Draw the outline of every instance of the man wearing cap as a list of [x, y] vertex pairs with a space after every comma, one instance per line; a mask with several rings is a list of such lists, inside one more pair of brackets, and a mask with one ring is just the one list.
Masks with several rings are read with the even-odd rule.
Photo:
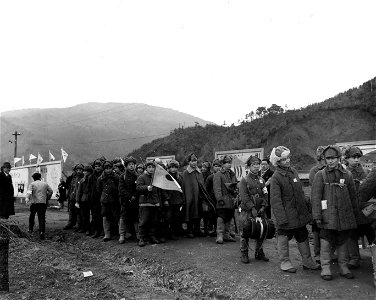
[[211, 173], [211, 165], [209, 161], [204, 161], [202, 164], [201, 171], [204, 179], [204, 183], [205, 182], [207, 178]]
[[2, 169], [0, 173], [0, 218], [4, 219], [8, 219], [10, 215], [14, 215], [15, 214], [14, 203], [14, 190], [12, 180], [12, 178], [10, 174], [11, 166], [9, 162], [5, 162], [2, 167], [1, 169]]
[[45, 236], [45, 217], [47, 206], [47, 202], [52, 196], [53, 192], [50, 186], [46, 183], [41, 181], [41, 173], [34, 173], [31, 177], [35, 180], [29, 186], [27, 192], [26, 198], [25, 200], [26, 204], [30, 204], [29, 229], [30, 234], [33, 232], [35, 215], [37, 212], [38, 216], [39, 228], [40, 239], [44, 240]]
[[216, 223], [217, 223], [215, 207], [216, 203], [214, 191], [213, 186], [213, 182], [214, 176], [221, 168], [221, 163], [219, 159], [214, 159], [212, 163], [212, 173], [206, 178], [205, 183], [205, 187], [208, 194], [214, 205], [213, 206], [207, 201], [203, 201], [202, 207], [203, 207], [204, 232], [207, 236], [216, 237]]
[[340, 271], [340, 275], [348, 279], [355, 278], [347, 266], [348, 259], [347, 246], [346, 242], [350, 236], [351, 230], [357, 227], [355, 212], [357, 208], [357, 202], [355, 186], [351, 172], [344, 169], [340, 162], [341, 151], [337, 145], [329, 145], [322, 151], [326, 162], [326, 167], [316, 173], [313, 184], [311, 194], [313, 218], [320, 229], [320, 242], [321, 246], [320, 250], [321, 274], [322, 279], [327, 280], [332, 280], [332, 274], [330, 268], [330, 252], [331, 246], [336, 246], [338, 255], [338, 263]]
[[[137, 198], [136, 185], [137, 175], [135, 171], [136, 162], [137, 162], [135, 158], [131, 156], [124, 158], [125, 172], [120, 175], [119, 182], [119, 190], [121, 207], [119, 225], [119, 243], [121, 244], [125, 242], [125, 238], [136, 238], [138, 235], [138, 212], [139, 208]], [[129, 237], [125, 235], [127, 233]]]
[[77, 222], [78, 227], [76, 228], [76, 232], [77, 231], [81, 230], [82, 226], [82, 219], [81, 217], [79, 208], [76, 207], [76, 195], [78, 184], [78, 183], [83, 177], [83, 171], [84, 167], [83, 164], [78, 164], [74, 166], [73, 170], [75, 174], [71, 181], [70, 186], [68, 191], [69, 199], [69, 218], [68, 223], [64, 228], [64, 230], [72, 229], [76, 224]]
[[77, 232], [84, 233], [88, 236], [91, 234], [90, 227], [90, 204], [91, 192], [92, 192], [91, 188], [90, 177], [93, 172], [93, 169], [91, 165], [85, 165], [83, 172], [84, 176], [78, 181], [78, 185], [76, 195], [76, 206], [78, 206], [82, 221], [82, 228]]
[[101, 215], [101, 210], [100, 195], [97, 190], [97, 181], [103, 171], [102, 165], [102, 161], [100, 159], [96, 159], [93, 164], [94, 168], [93, 172], [90, 176], [89, 180], [90, 184], [90, 204], [91, 218], [92, 228], [94, 231], [92, 238], [97, 238], [101, 235], [103, 228], [103, 221]]
[[101, 213], [103, 221], [103, 228], [105, 235], [102, 241], [106, 242], [111, 239], [111, 233], [114, 234], [118, 231], [118, 226], [120, 210], [119, 191], [118, 189], [119, 185], [119, 178], [113, 171], [113, 164], [109, 161], [105, 161], [103, 164], [103, 172], [100, 176], [97, 181], [97, 191], [100, 195], [101, 209]]
[[187, 237], [192, 238], [196, 236], [204, 236], [204, 232], [201, 232], [200, 225], [201, 216], [202, 200], [203, 195], [200, 189], [205, 188], [204, 183], [203, 176], [197, 165], [197, 157], [194, 153], [190, 153], [187, 158], [188, 165], [186, 169], [183, 173], [183, 188], [185, 199], [185, 221], [187, 225]]
[[360, 267], [360, 259], [359, 246], [358, 241], [360, 237], [366, 236], [369, 244], [371, 245], [375, 238], [375, 233], [371, 226], [372, 220], [364, 216], [361, 210], [360, 206], [359, 187], [362, 182], [367, 176], [365, 171], [360, 163], [360, 159], [363, 154], [360, 148], [355, 146], [348, 146], [344, 148], [343, 153], [348, 165], [346, 169], [352, 173], [357, 195], [357, 200], [358, 206], [356, 211], [357, 223], [357, 229], [351, 230], [350, 236], [347, 242], [347, 246], [349, 255], [349, 259], [348, 266], [351, 269], [355, 269]]
[[[241, 261], [244, 263], [249, 263], [248, 251], [249, 237], [245, 236], [243, 230], [246, 224], [257, 217], [265, 218], [265, 209], [268, 205], [268, 194], [264, 179], [259, 175], [259, 171], [261, 160], [255, 156], [250, 156], [246, 162], [247, 167], [249, 171], [246, 177], [241, 179], [239, 189], [241, 204], [239, 209], [240, 213], [239, 221], [240, 233], [240, 241]], [[270, 261], [264, 254], [262, 245], [265, 240], [259, 239], [256, 240], [255, 255], [256, 260]]]
[[216, 244], [223, 244], [223, 241], [235, 242], [236, 241], [230, 234], [230, 229], [231, 221], [234, 217], [234, 212], [235, 208], [234, 204], [234, 200], [236, 196], [236, 189], [237, 179], [235, 173], [231, 169], [232, 157], [228, 155], [224, 155], [221, 160], [222, 166], [221, 170], [214, 175], [213, 182], [213, 187], [216, 200], [217, 226], [217, 233]]
[[[169, 204], [166, 208], [167, 211], [165, 216], [166, 228], [166, 235], [173, 240], [176, 240], [181, 231], [181, 227], [182, 223], [181, 221], [180, 214], [184, 200], [184, 194], [178, 191], [172, 190], [166, 190], [168, 200], [168, 204]], [[169, 173], [176, 181], [181, 187], [183, 182], [182, 175], [178, 172], [179, 164], [178, 160], [170, 160], [167, 164], [167, 168]]]
[[281, 263], [280, 267], [283, 272], [295, 273], [296, 269], [292, 264], [289, 255], [289, 242], [294, 236], [297, 242], [298, 249], [302, 257], [303, 269], [318, 270], [321, 266], [312, 260], [308, 237], [308, 232], [306, 225], [310, 223], [312, 218], [308, 208], [302, 186], [296, 170], [290, 166], [290, 151], [287, 147], [281, 146], [272, 149], [270, 157], [270, 162], [277, 167], [271, 179], [271, 195], [270, 199], [272, 208], [272, 215], [274, 219], [277, 231], [277, 246], [279, 258]]

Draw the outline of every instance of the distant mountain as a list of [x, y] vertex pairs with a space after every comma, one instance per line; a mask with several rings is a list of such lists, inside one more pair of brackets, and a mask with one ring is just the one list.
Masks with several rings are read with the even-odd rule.
[[323, 102], [311, 105], [301, 109], [284, 111], [281, 107], [275, 105], [268, 109], [260, 107], [255, 114], [251, 112], [252, 119], [237, 126], [224, 127], [211, 124], [182, 129], [177, 129], [167, 137], [157, 139], [132, 152], [132, 156], [141, 157], [175, 154], [180, 163], [184, 163], [185, 156], [192, 151], [202, 160], [213, 160], [215, 151], [248, 149], [253, 148], [264, 148], [266, 156], [270, 154], [272, 148], [279, 145], [284, 145], [290, 148], [292, 152], [292, 161], [295, 167], [301, 170], [308, 170], [315, 162], [315, 151], [317, 146], [353, 141], [376, 140], [376, 77], [357, 88], [353, 88]]
[[193, 116], [167, 108], [157, 107], [144, 104], [130, 103], [125, 104], [117, 103], [87, 103], [68, 108], [40, 109], [26, 109], [1, 113], [0, 120], [1, 137], [0, 135], [1, 149], [0, 158], [2, 162], [6, 160], [13, 161], [14, 145], [8, 142], [14, 139], [12, 133], [16, 130], [22, 133], [18, 138], [18, 146], [17, 153], [20, 158], [23, 154], [28, 162], [29, 153], [37, 155], [38, 151], [47, 162], [49, 149], [58, 160], [60, 159], [62, 146], [69, 155], [65, 168], [69, 168], [74, 164], [80, 162], [86, 163], [103, 155], [111, 160], [117, 156], [123, 156], [156, 138], [169, 135], [175, 128], [192, 126], [196, 124], [205, 125], [209, 122]]

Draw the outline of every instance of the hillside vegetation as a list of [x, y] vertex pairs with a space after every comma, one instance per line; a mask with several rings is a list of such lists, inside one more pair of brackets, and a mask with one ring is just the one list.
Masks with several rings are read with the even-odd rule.
[[183, 164], [187, 154], [194, 151], [201, 160], [213, 160], [215, 151], [263, 148], [268, 155], [272, 148], [279, 145], [284, 145], [292, 149], [292, 158], [294, 166], [300, 170], [308, 170], [315, 162], [315, 150], [318, 145], [327, 145], [339, 142], [356, 141], [376, 139], [376, 82], [375, 78], [357, 88], [353, 88], [347, 91], [320, 103], [314, 104], [301, 109], [284, 111], [279, 105], [273, 105], [269, 108], [259, 107], [255, 113], [251, 112], [246, 115], [246, 120], [237, 126], [233, 125], [228, 127], [209, 124], [205, 126], [196, 125], [195, 127], [175, 129], [169, 136], [154, 140], [129, 154], [138, 157], [142, 157], [175, 154], [178, 161]]

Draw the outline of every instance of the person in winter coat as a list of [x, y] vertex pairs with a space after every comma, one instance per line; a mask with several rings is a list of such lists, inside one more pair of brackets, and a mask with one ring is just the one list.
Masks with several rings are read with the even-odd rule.
[[183, 173], [183, 184], [182, 188], [184, 192], [185, 201], [185, 205], [184, 209], [185, 213], [185, 221], [187, 225], [187, 237], [192, 238], [196, 236], [200, 237], [205, 236], [203, 232], [201, 232], [200, 225], [202, 205], [202, 200], [203, 196], [202, 189], [204, 189], [204, 183], [203, 176], [197, 165], [197, 157], [194, 153], [190, 153], [187, 158], [188, 166]]
[[[376, 199], [376, 168], [373, 168], [367, 176], [361, 183], [359, 189], [360, 207], [363, 209], [369, 205], [367, 202], [372, 198]], [[371, 251], [373, 268], [373, 273], [374, 285], [376, 288], [376, 240], [375, 237], [373, 241], [369, 242]], [[376, 233], [376, 221], [375, 217], [372, 221], [371, 229], [372, 228], [374, 232], [374, 237]]]
[[[179, 191], [171, 190], [166, 190], [169, 206], [167, 207], [166, 220], [165, 220], [167, 228], [166, 229], [166, 233], [167, 237], [173, 240], [177, 240], [182, 228], [181, 225], [182, 225], [181, 214], [180, 214], [184, 200], [184, 194]], [[178, 171], [179, 166], [179, 162], [175, 160], [170, 160], [167, 164], [167, 168], [169, 173], [176, 181], [182, 187], [183, 180], [182, 176]]]
[[78, 231], [82, 229], [82, 220], [79, 208], [76, 207], [76, 195], [79, 179], [80, 181], [83, 177], [83, 171], [84, 167], [82, 164], [78, 164], [73, 168], [74, 174], [70, 184], [68, 192], [69, 200], [69, 218], [68, 223], [64, 228], [64, 230], [72, 229], [77, 224], [75, 231]]
[[215, 207], [216, 203], [214, 191], [213, 184], [214, 175], [221, 169], [221, 163], [219, 159], [214, 159], [212, 163], [212, 173], [206, 178], [205, 183], [205, 188], [208, 193], [210, 198], [213, 202], [213, 204], [207, 201], [203, 201], [202, 208], [203, 212], [204, 232], [207, 236], [216, 237], [216, 223], [217, 223]]
[[[241, 202], [239, 210], [240, 212], [239, 221], [241, 261], [244, 263], [249, 263], [248, 248], [249, 237], [244, 235], [243, 229], [246, 224], [257, 217], [265, 218], [265, 211], [268, 204], [268, 194], [264, 179], [259, 175], [259, 171], [261, 160], [255, 156], [251, 156], [247, 159], [246, 164], [249, 169], [247, 176], [242, 178], [239, 185], [240, 200]], [[255, 255], [255, 259], [259, 260], [268, 261], [270, 260], [265, 256], [262, 245], [265, 240], [259, 239], [256, 240]]]
[[53, 192], [50, 186], [46, 183], [41, 181], [41, 173], [35, 173], [31, 177], [35, 180], [29, 186], [27, 191], [27, 195], [25, 200], [27, 204], [32, 204], [30, 205], [29, 228], [29, 233], [33, 233], [35, 214], [38, 213], [39, 231], [40, 239], [44, 240], [45, 236], [45, 217], [47, 206], [48, 200], [52, 197]]
[[82, 228], [77, 232], [82, 233], [86, 233], [87, 237], [91, 235], [90, 224], [90, 202], [92, 190], [91, 188], [92, 186], [90, 180], [91, 176], [93, 172], [93, 169], [91, 165], [85, 165], [83, 172], [84, 176], [78, 182], [77, 190], [76, 195], [76, 206], [78, 206], [81, 215], [82, 223]]
[[[316, 158], [318, 163], [310, 169], [309, 174], [309, 185], [312, 186], [313, 184], [314, 178], [317, 172], [325, 168], [325, 160], [323, 154], [323, 150], [326, 148], [323, 146], [318, 146], [316, 150]], [[320, 235], [319, 237], [320, 230], [314, 220], [313, 219], [312, 225], [313, 243], [314, 247], [314, 251], [315, 261], [319, 263], [320, 261]]]
[[65, 182], [63, 177], [61, 177], [60, 180], [60, 182], [58, 186], [58, 194], [59, 192], [58, 200], [60, 209], [63, 209], [64, 207], [64, 202], [66, 201], [67, 193], [67, 187], [66, 182]]
[[205, 182], [208, 176], [211, 175], [211, 165], [209, 161], [204, 161], [202, 164], [201, 171], [204, 179], [204, 183]]
[[136, 172], [137, 176], [139, 176], [143, 174], [145, 170], [145, 167], [143, 163], [138, 163], [136, 167]]
[[230, 229], [231, 221], [234, 217], [234, 211], [235, 209], [234, 200], [236, 196], [236, 187], [237, 181], [235, 173], [231, 169], [232, 157], [228, 155], [224, 155], [221, 160], [222, 166], [221, 170], [217, 172], [214, 176], [213, 181], [213, 187], [216, 200], [217, 224], [217, 233], [216, 244], [223, 244], [223, 241], [235, 242], [236, 241], [230, 234]]
[[11, 169], [11, 166], [9, 162], [5, 162], [2, 167], [2, 171], [0, 173], [0, 218], [4, 219], [8, 219], [9, 217], [10, 216], [15, 214], [14, 203], [14, 189], [11, 176], [9, 173]]
[[138, 177], [136, 183], [136, 189], [140, 196], [139, 199], [139, 241], [138, 245], [142, 247], [146, 245], [146, 237], [149, 237], [150, 242], [156, 244], [160, 243], [156, 236], [156, 231], [158, 223], [158, 216], [159, 210], [164, 200], [166, 199], [162, 189], [152, 186], [153, 177], [155, 169], [154, 161], [147, 161], [146, 164], [146, 172]]
[[309, 245], [307, 225], [311, 222], [312, 218], [307, 205], [301, 183], [296, 170], [290, 166], [290, 150], [282, 145], [272, 149], [270, 157], [270, 162], [277, 167], [271, 179], [271, 195], [270, 199], [272, 208], [272, 213], [277, 231], [277, 246], [279, 258], [281, 263], [280, 267], [283, 272], [295, 273], [296, 269], [292, 264], [289, 257], [289, 241], [293, 236], [296, 239], [299, 251], [302, 257], [303, 269], [319, 270], [320, 265], [313, 261]]
[[[137, 196], [136, 187], [137, 174], [135, 171], [136, 162], [137, 162], [135, 158], [130, 156], [124, 159], [125, 171], [119, 178], [119, 189], [121, 208], [119, 224], [119, 243], [121, 244], [125, 242], [125, 239], [136, 238], [138, 235], [138, 219], [139, 215], [138, 212], [139, 208]], [[128, 233], [129, 237], [125, 234]]]
[[350, 232], [357, 227], [356, 219], [357, 199], [355, 186], [351, 172], [344, 169], [340, 162], [341, 152], [338, 146], [330, 145], [324, 149], [323, 153], [326, 163], [326, 167], [316, 173], [311, 192], [312, 209], [313, 217], [317, 225], [320, 229], [320, 247], [321, 277], [325, 280], [332, 280], [332, 274], [330, 268], [330, 248], [334, 245], [336, 246], [338, 255], [338, 263], [340, 271], [340, 275], [350, 279], [355, 278], [347, 266], [348, 258], [347, 247], [346, 242], [350, 236]]
[[118, 224], [120, 209], [119, 193], [118, 189], [119, 183], [119, 178], [113, 171], [113, 164], [109, 161], [105, 161], [103, 164], [103, 172], [97, 180], [97, 191], [100, 196], [101, 208], [101, 213], [103, 221], [103, 229], [105, 234], [102, 241], [106, 242], [111, 239], [111, 233], [115, 235], [118, 231]]
[[268, 193], [268, 204], [265, 209], [265, 214], [268, 219], [272, 218], [271, 217], [270, 195], [270, 184], [271, 178], [274, 172], [270, 168], [270, 162], [268, 158], [263, 158], [260, 165], [260, 172], [259, 172], [262, 178], [264, 179], [265, 183]]
[[351, 269], [355, 269], [360, 267], [360, 260], [359, 245], [358, 243], [359, 237], [366, 236], [370, 245], [375, 238], [375, 233], [371, 226], [372, 221], [363, 215], [360, 208], [360, 199], [358, 191], [361, 183], [366, 177], [366, 173], [361, 164], [360, 163], [360, 158], [363, 154], [359, 147], [353, 146], [348, 146], [343, 151], [344, 157], [347, 161], [348, 165], [346, 169], [352, 173], [355, 185], [357, 195], [357, 199], [358, 205], [356, 213], [357, 221], [357, 229], [352, 230], [349, 238], [347, 241], [347, 247], [349, 255], [349, 259], [348, 266]]
[[97, 182], [103, 171], [102, 165], [102, 161], [100, 159], [96, 159], [93, 164], [94, 168], [93, 172], [90, 176], [89, 180], [90, 184], [90, 197], [89, 201], [90, 201], [91, 222], [91, 226], [94, 232], [91, 238], [99, 238], [103, 230], [103, 220], [101, 214], [101, 208], [100, 195], [97, 190]]

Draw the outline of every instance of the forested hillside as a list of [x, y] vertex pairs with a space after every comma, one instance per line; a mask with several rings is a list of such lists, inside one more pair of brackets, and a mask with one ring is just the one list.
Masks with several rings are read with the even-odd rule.
[[201, 160], [213, 160], [215, 151], [255, 148], [265, 147], [265, 153], [269, 154], [273, 146], [284, 145], [292, 149], [292, 158], [294, 166], [300, 170], [308, 170], [315, 162], [315, 150], [318, 145], [327, 145], [339, 142], [356, 141], [376, 139], [376, 82], [375, 78], [357, 88], [353, 88], [337, 95], [320, 103], [314, 104], [298, 110], [286, 110], [275, 104], [268, 108], [264, 107], [259, 107], [256, 112], [247, 113], [245, 120], [238, 126], [233, 125], [229, 127], [213, 125], [199, 126], [181, 129], [175, 129], [173, 133], [166, 137], [158, 139], [144, 145], [130, 154], [136, 157], [142, 157], [174, 154], [179, 161], [184, 164], [184, 160], [187, 154], [193, 151], [198, 155]]

